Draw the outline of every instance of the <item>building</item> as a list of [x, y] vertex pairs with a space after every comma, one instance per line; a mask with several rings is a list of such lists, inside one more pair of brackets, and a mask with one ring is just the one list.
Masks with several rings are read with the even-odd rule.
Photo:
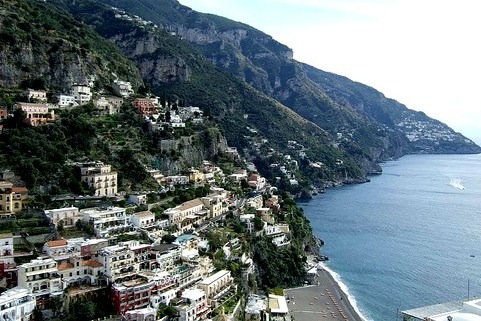
[[92, 98], [92, 94], [91, 89], [88, 85], [78, 84], [74, 84], [71, 88], [71, 94], [75, 99], [75, 100], [79, 105], [83, 105], [89, 102]]
[[18, 282], [19, 286], [30, 289], [35, 297], [55, 295], [61, 295], [63, 290], [60, 276], [57, 267], [57, 262], [50, 258], [44, 257], [42, 258], [34, 259], [27, 263], [20, 265], [18, 271]]
[[144, 212], [139, 212], [132, 214], [131, 219], [132, 225], [137, 228], [146, 228], [154, 225], [155, 223], [155, 216], [152, 212], [148, 211], [142, 211]]
[[0, 120], [3, 120], [8, 118], [8, 113], [7, 109], [1, 108], [0, 109]]
[[117, 94], [124, 98], [128, 97], [134, 93], [131, 83], [129, 82], [117, 80], [116, 79], [112, 85], [112, 86], [116, 93]]
[[195, 289], [188, 289], [182, 292], [181, 298], [178, 300], [171, 300], [171, 302], [178, 311], [179, 313], [179, 321], [195, 321], [205, 319], [211, 311], [211, 309], [207, 302], [206, 294], [203, 290], [194, 288]]
[[51, 122], [55, 121], [55, 116], [54, 111], [50, 109], [48, 105], [44, 103], [31, 103], [19, 102], [13, 106], [14, 111], [20, 109], [25, 113], [25, 122], [32, 126], [36, 126], [46, 124], [47, 122]]
[[20, 287], [15, 288], [11, 289], [4, 292], [0, 295], [0, 320], [11, 321], [27, 321], [31, 319], [34, 310], [36, 306], [36, 300], [29, 289], [24, 288]]
[[79, 105], [77, 102], [75, 97], [71, 95], [67, 95], [61, 94], [57, 96], [58, 101], [57, 105], [62, 108], [65, 107], [75, 107]]
[[157, 320], [157, 309], [150, 307], [145, 307], [147, 308], [133, 310], [131, 311], [127, 311], [123, 316], [123, 320], [128, 321], [153, 321]]
[[36, 90], [28, 88], [28, 89], [25, 90], [24, 95], [28, 100], [29, 101], [35, 102], [39, 102], [46, 103], [47, 101], [46, 91], [42, 90]]
[[13, 234], [9, 233], [4, 234], [0, 234], [0, 287], [7, 288], [11, 288], [17, 285], [17, 268], [14, 259]]
[[143, 205], [147, 204], [147, 195], [145, 194], [130, 194], [128, 199], [128, 203], [130, 204]]
[[128, 311], [145, 308], [149, 306], [151, 302], [151, 297], [157, 296], [166, 297], [166, 292], [175, 290], [176, 286], [176, 277], [166, 273], [160, 274], [162, 275], [154, 274], [149, 276], [141, 275], [135, 275], [126, 281], [118, 282], [112, 285], [111, 292], [112, 302], [116, 311], [120, 314], [122, 314]]
[[204, 203], [198, 198], [191, 200], [186, 202], [174, 208], [167, 209], [164, 214], [168, 216], [170, 225], [176, 227], [180, 235], [193, 228], [194, 224], [201, 224], [207, 218], [208, 212], [205, 208]]
[[105, 274], [108, 279], [109, 283], [115, 283], [134, 276], [138, 272], [135, 267], [134, 260], [135, 257], [134, 252], [127, 247], [123, 245], [116, 245], [103, 248], [99, 253], [99, 262], [102, 263], [105, 269]]
[[284, 319], [287, 315], [289, 311], [286, 299], [284, 296], [280, 296], [272, 294], [269, 294], [268, 298], [269, 302], [268, 306], [269, 306], [271, 317], [276, 318]]
[[151, 251], [151, 256], [155, 261], [152, 267], [160, 271], [169, 271], [173, 269], [180, 264], [181, 260], [181, 256], [182, 250], [180, 246], [173, 244], [160, 244], [152, 246]]
[[112, 170], [110, 165], [105, 164], [101, 162], [90, 162], [88, 163], [77, 164], [77, 167], [79, 167], [81, 176], [81, 181], [87, 183], [88, 186], [94, 191], [94, 195], [99, 196], [104, 196], [115, 195], [117, 192], [117, 172]]
[[13, 186], [12, 182], [4, 181], [0, 181], [0, 213], [15, 213], [20, 212], [23, 208], [23, 203], [27, 196], [27, 189], [24, 187], [19, 187]]
[[60, 221], [62, 223], [64, 228], [70, 228], [75, 227], [75, 224], [82, 218], [77, 207], [69, 207], [65, 208], [56, 209], [48, 210], [44, 210], [45, 215], [49, 218], [50, 222], [57, 227]]
[[147, 98], [137, 98], [132, 101], [132, 106], [138, 110], [141, 114], [145, 116], [149, 116], [154, 114], [158, 114], [158, 107], [155, 99]]
[[111, 236], [119, 233], [126, 232], [132, 230], [132, 228], [130, 220], [131, 220], [130, 216], [127, 216], [125, 208], [115, 207], [108, 207], [104, 208], [85, 209], [80, 212], [82, 216], [82, 220], [93, 225], [96, 236], [102, 238], [107, 238]]
[[481, 320], [481, 300], [480, 298], [468, 301], [458, 301], [439, 304], [403, 311], [401, 311], [403, 321], [477, 321]]
[[228, 204], [224, 201], [224, 197], [220, 195], [215, 194], [211, 194], [209, 195], [201, 198], [201, 200], [209, 212], [209, 218], [214, 218], [226, 213], [227, 213], [228, 209]]
[[103, 96], [93, 101], [95, 107], [102, 113], [107, 115], [111, 115], [119, 113], [122, 105], [123, 103], [123, 99], [119, 97], [111, 96], [109, 96], [105, 97]]
[[206, 295], [209, 305], [214, 308], [218, 306], [223, 303], [227, 299], [234, 295], [237, 289], [230, 271], [226, 270], [222, 270], [206, 278], [198, 283], [198, 287], [204, 291]]

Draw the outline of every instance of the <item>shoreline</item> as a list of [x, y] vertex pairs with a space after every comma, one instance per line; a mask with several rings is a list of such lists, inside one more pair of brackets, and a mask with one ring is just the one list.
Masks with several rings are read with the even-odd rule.
[[366, 321], [371, 321], [363, 315], [358, 305], [357, 306], [357, 301], [355, 297], [351, 294], [347, 285], [341, 281], [341, 277], [338, 273], [334, 271], [321, 262], [319, 264], [322, 268], [326, 276], [331, 279], [331, 280], [347, 298], [352, 310], [356, 313], [361, 320]]
[[360, 311], [355, 299], [349, 292], [347, 286], [339, 280], [339, 275], [322, 264], [310, 265], [316, 269], [315, 281], [317, 284], [288, 289], [284, 289], [284, 294], [288, 299], [288, 308], [293, 319], [297, 321], [308, 321], [321, 320], [332, 321], [336, 320], [351, 321], [369, 321]]

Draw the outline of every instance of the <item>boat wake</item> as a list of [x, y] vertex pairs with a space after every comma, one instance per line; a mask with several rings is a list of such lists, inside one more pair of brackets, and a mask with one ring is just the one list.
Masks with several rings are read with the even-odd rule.
[[461, 184], [462, 180], [460, 179], [450, 179], [449, 185], [451, 185], [451, 186], [461, 190], [465, 190], [465, 187]]

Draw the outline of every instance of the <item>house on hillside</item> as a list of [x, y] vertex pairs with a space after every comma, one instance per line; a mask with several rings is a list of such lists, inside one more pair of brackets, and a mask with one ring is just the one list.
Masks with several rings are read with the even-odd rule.
[[25, 122], [32, 126], [36, 126], [46, 124], [47, 122], [51, 122], [55, 121], [55, 116], [54, 112], [47, 104], [43, 103], [31, 103], [19, 102], [13, 107], [14, 111], [20, 109], [25, 113]]

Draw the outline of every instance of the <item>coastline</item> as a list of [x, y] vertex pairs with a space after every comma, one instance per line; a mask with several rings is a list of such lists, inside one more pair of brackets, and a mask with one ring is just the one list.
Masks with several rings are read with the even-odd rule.
[[344, 283], [343, 283], [339, 274], [326, 266], [322, 261], [319, 265], [322, 266], [323, 271], [324, 271], [326, 276], [331, 279], [331, 280], [340, 290], [348, 299], [349, 304], [351, 309], [355, 312], [362, 321], [370, 321], [368, 318], [363, 315], [360, 309], [357, 304], [357, 302], [355, 298], [349, 291], [348, 286]]
[[318, 284], [288, 289], [284, 290], [286, 297], [291, 298], [288, 302], [288, 306], [290, 313], [294, 320], [299, 321], [306, 321], [321, 320], [332, 321], [336, 320], [365, 321], [369, 321], [366, 317], [362, 315], [357, 305], [355, 298], [350, 294], [346, 285], [340, 281], [338, 274], [331, 270], [321, 263], [312, 265], [315, 269], [317, 267], [315, 280]]

